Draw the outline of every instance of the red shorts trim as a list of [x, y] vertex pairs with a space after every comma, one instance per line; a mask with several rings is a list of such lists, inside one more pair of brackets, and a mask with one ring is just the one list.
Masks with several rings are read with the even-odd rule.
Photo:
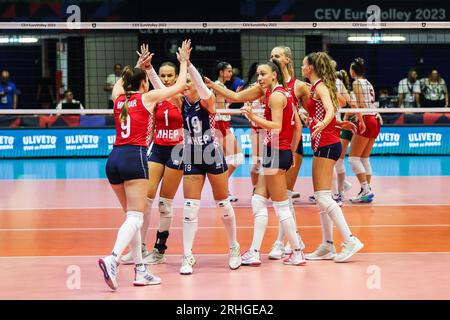
[[224, 137], [227, 135], [227, 130], [230, 129], [230, 121], [216, 121], [215, 124], [215, 128], [221, 132], [223, 138]]
[[379, 135], [381, 127], [380, 123], [375, 116], [376, 115], [364, 115], [363, 118], [364, 122], [366, 126], [366, 129], [364, 133], [358, 135], [368, 138], [373, 138], [375, 139]]

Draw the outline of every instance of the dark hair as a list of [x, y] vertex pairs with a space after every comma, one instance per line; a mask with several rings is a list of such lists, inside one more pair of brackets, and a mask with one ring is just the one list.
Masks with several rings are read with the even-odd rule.
[[351, 69], [354, 71], [357, 76], [362, 76], [365, 74], [365, 70], [364, 59], [359, 57], [353, 61], [351, 65]]
[[120, 66], [118, 67], [122, 68], [122, 65], [119, 63], [115, 63], [114, 68], [117, 66]]
[[220, 75], [220, 71], [222, 71], [229, 67], [230, 66], [231, 68], [231, 64], [227, 62], [223, 61], [219, 61], [216, 63], [215, 70], [215, 75], [217, 79]]
[[255, 76], [257, 70], [258, 64], [258, 62], [253, 62], [250, 66], [247, 73], [247, 81], [245, 86], [247, 86], [251, 83], [251, 79]]
[[125, 121], [128, 116], [128, 100], [131, 94], [131, 91], [135, 91], [139, 90], [142, 81], [147, 79], [146, 72], [138, 68], [133, 68], [128, 65], [123, 69], [122, 75], [123, 87], [125, 91], [126, 99], [121, 111], [119, 118], [121, 122]]
[[168, 66], [174, 68], [176, 76], [177, 74], [178, 76], [179, 71], [177, 65], [170, 61], [166, 61], [162, 63], [159, 68], [166, 66]]
[[262, 65], [268, 65], [271, 69], [272, 72], [276, 72], [277, 74], [277, 83], [282, 85], [284, 88], [285, 84], [285, 79], [283, 74], [281, 70], [281, 67], [279, 61], [275, 59], [272, 59], [264, 63], [259, 64]]
[[70, 89], [68, 89], [64, 91], [63, 95], [65, 98], [66, 94], [70, 93], [69, 92], [73, 94], [73, 91]]

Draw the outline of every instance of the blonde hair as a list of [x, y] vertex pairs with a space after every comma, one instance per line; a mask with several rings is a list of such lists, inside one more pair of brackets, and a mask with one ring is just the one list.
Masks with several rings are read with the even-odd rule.
[[286, 67], [288, 70], [289, 75], [293, 78], [295, 77], [294, 69], [293, 64], [292, 51], [290, 47], [284, 46], [278, 46], [274, 48], [280, 49], [282, 50], [284, 55], [289, 58], [291, 62], [286, 65]]
[[325, 52], [315, 52], [308, 55], [307, 58], [308, 64], [312, 65], [318, 77], [322, 79], [323, 82], [329, 90], [334, 109], [336, 112], [339, 107], [337, 88], [336, 90], [336, 72], [335, 67], [332, 62], [332, 58]]

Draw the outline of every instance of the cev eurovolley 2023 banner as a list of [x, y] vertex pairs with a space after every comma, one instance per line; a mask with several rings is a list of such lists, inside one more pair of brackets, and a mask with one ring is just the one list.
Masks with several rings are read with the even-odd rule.
[[[104, 157], [109, 155], [115, 140], [115, 130], [110, 128], [104, 129], [36, 129], [32, 130], [12, 129], [0, 130], [0, 158], [55, 157]], [[450, 126], [416, 126], [412, 127], [384, 126], [374, 145], [373, 154], [383, 155], [388, 154], [437, 155], [450, 155]], [[245, 156], [251, 154], [250, 128], [232, 128]], [[310, 135], [309, 130], [304, 127], [303, 132], [304, 155], [312, 155]]]

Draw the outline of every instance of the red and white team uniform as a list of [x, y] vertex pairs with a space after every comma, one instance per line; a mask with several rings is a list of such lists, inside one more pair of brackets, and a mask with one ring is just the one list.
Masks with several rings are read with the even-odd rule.
[[175, 105], [168, 101], [164, 101], [157, 104], [155, 108], [155, 123], [154, 136], [153, 138], [154, 144], [165, 146], [174, 146], [179, 144], [183, 142], [183, 121], [181, 112], [179, 108]]
[[[375, 95], [373, 87], [371, 83], [366, 79], [358, 79], [354, 81], [359, 83], [362, 90], [362, 97], [360, 97], [360, 100], [363, 100], [365, 104], [367, 109], [373, 109], [374, 111], [373, 113], [365, 114], [363, 115], [363, 119], [366, 126], [366, 130], [361, 134], [357, 133], [360, 135], [367, 138], [376, 138], [380, 132], [381, 127], [380, 123], [376, 118], [376, 114]], [[358, 108], [365, 108], [362, 106], [358, 106]]]

